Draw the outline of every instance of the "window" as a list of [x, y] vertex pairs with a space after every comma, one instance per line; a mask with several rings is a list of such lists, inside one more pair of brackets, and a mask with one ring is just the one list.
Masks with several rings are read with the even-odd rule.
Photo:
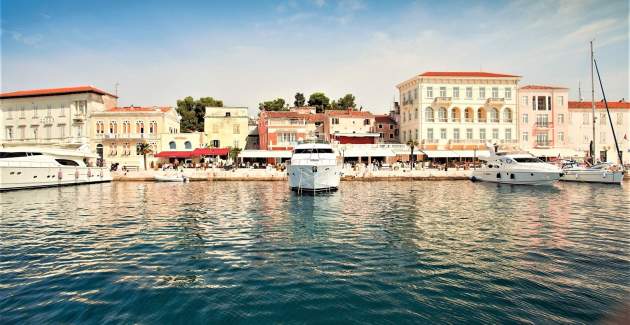
[[414, 119], [418, 119], [418, 110], [419, 112], [418, 108], [415, 108], [414, 113]]
[[332, 124], [337, 125], [339, 124], [339, 119], [337, 118], [332, 118]]
[[427, 98], [433, 98], [433, 88], [431, 87], [427, 87]]
[[497, 108], [491, 108], [490, 111], [490, 121], [494, 123], [498, 123], [499, 121], [499, 113]]
[[8, 140], [12, 140], [13, 138], [13, 128], [11, 127], [6, 127], [6, 134], [5, 138]]
[[564, 124], [564, 114], [558, 114], [558, 123], [560, 124]]
[[528, 96], [522, 96], [522, 103], [525, 105], [529, 105]]
[[473, 138], [473, 129], [471, 128], [467, 128], [466, 131], [466, 139], [468, 140], [472, 140]]
[[393, 134], [389, 134], [389, 138], [392, 139], [393, 139]]
[[60, 104], [60, 105], [59, 109], [60, 107], [59, 117], [64, 117], [65, 115], [65, 106], [64, 104]]
[[440, 131], [440, 138], [443, 139], [447, 139], [447, 129], [445, 128], [441, 128]]
[[447, 96], [446, 87], [440, 87], [440, 97], [445, 97]]
[[486, 130], [485, 128], [481, 128], [479, 131], [479, 139], [482, 140], [486, 140]]
[[504, 95], [506, 99], [510, 99], [512, 98], [512, 94], [511, 89], [510, 87], [506, 87], [505, 89], [504, 87]]
[[471, 87], [467, 87], [466, 90], [466, 98], [468, 99], [472, 99], [473, 95], [473, 88]]
[[454, 87], [453, 90], [453, 98], [458, 99], [459, 97], [459, 87]]
[[192, 145], [190, 141], [185, 141], [184, 145], [185, 149], [192, 149]]
[[498, 87], [493, 87], [492, 90], [492, 97], [494, 98], [498, 98], [499, 96], [499, 92]]
[[62, 124], [58, 125], [58, 133], [60, 138], [65, 138], [65, 134], [66, 126], [65, 124]]
[[87, 101], [83, 100], [85, 101], [75, 101], [75, 114], [78, 115], [85, 115], [87, 110]]
[[417, 129], [415, 129], [415, 139], [417, 140], [419, 137], [419, 130]]
[[434, 136], [433, 138], [433, 130], [432, 128], [428, 128], [427, 131], [427, 139], [429, 140], [433, 140]]
[[278, 135], [279, 143], [288, 143], [295, 142], [296, 140], [296, 134], [294, 133], [279, 133]]
[[590, 124], [590, 114], [588, 113], [584, 113], [582, 114], [583, 116], [583, 123], [581, 124], [586, 125]]
[[507, 128], [509, 129], [505, 129], [504, 132], [505, 140], [511, 140], [512, 138], [512, 133], [511, 129]]
[[541, 127], [549, 127], [548, 115], [546, 114], [537, 114], [536, 119], [536, 126]]
[[480, 87], [479, 90], [479, 98], [481, 99], [485, 99], [486, 96], [485, 91], [486, 90], [485, 87]]
[[215, 148], [219, 148], [220, 146], [220, 140], [212, 140], [212, 147]]
[[390, 130], [394, 129], [394, 125], [392, 124], [389, 125]]
[[460, 130], [459, 128], [455, 128], [454, 130], [453, 128], [453, 139], [455, 140], [459, 140], [460, 138]]
[[425, 121], [428, 122], [434, 122], [434, 113], [432, 107], [427, 107], [425, 110]]
[[522, 123], [527, 124], [528, 122], [528, 114], [523, 114], [522, 117]]
[[499, 130], [498, 128], [494, 128], [493, 130], [492, 128], [492, 138], [495, 139], [499, 139]]
[[536, 107], [535, 111], [536, 110], [542, 111], [547, 110], [547, 104], [546, 106], [547, 101], [545, 96], [536, 96], [538, 97], [534, 97], [536, 101], [535, 100]]
[[607, 118], [605, 113], [600, 113], [600, 125], [606, 125], [606, 118]]
[[556, 97], [558, 98], [558, 102], [560, 106], [564, 106], [564, 98], [565, 97], [561, 96]]
[[231, 117], [231, 113], [229, 112], [225, 112], [225, 117]]
[[414, 99], [417, 99], [418, 95], [418, 90], [416, 87], [414, 90]]
[[548, 135], [547, 133], [539, 133], [537, 134], [536, 135], [536, 141], [537, 145], [542, 146], [549, 146]]
[[510, 123], [512, 122], [512, 113], [511, 109], [507, 108], [505, 108], [503, 112], [503, 122]]
[[378, 128], [381, 129], [383, 128], [383, 125], [382, 124], [378, 124]]
[[144, 134], [144, 122], [142, 121], [136, 121], [136, 133], [140, 134]]
[[448, 120], [447, 112], [446, 108], [442, 107], [441, 107], [438, 112], [439, 121], [442, 122], [447, 122]]
[[367, 126], [371, 125], [371, 123], [370, 119], [364, 119], [364, 125]]
[[523, 132], [522, 135], [522, 140], [523, 142], [527, 142], [528, 140], [528, 132]]
[[234, 124], [233, 127], [233, 134], [240, 134], [240, 126], [238, 124]]
[[617, 113], [616, 116], [616, 124], [619, 125], [623, 125], [623, 113]]
[[36, 141], [38, 138], [38, 131], [39, 127], [37, 126], [33, 126], [32, 129], [33, 133], [33, 137]]
[[176, 149], [176, 145], [175, 141], [170, 141], [169, 144], [169, 148], [170, 150], [174, 150]]
[[562, 143], [564, 142], [564, 133], [562, 132], [558, 132], [558, 140], [561, 144]]

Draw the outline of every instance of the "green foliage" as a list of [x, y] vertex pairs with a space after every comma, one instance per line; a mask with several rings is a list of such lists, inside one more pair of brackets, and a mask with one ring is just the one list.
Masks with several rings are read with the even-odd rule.
[[341, 110], [354, 109], [356, 108], [355, 98], [356, 97], [351, 94], [346, 94], [346, 95], [333, 102], [331, 105], [331, 109], [337, 109]]
[[180, 124], [180, 130], [184, 131], [203, 131], [205, 111], [205, 107], [223, 107], [223, 101], [209, 97], [203, 97], [196, 101], [193, 97], [189, 96], [185, 98], [177, 101], [177, 111], [182, 118]]
[[235, 147], [228, 147], [229, 151], [229, 157], [232, 159], [234, 167], [235, 166], [237, 166], [238, 162], [238, 157], [242, 150], [241, 148]]
[[267, 101], [259, 103], [259, 110], [264, 111], [287, 111], [288, 109], [285, 105], [285, 100], [281, 98], [277, 98], [277, 99], [271, 101]]
[[319, 111], [329, 109], [330, 105], [330, 100], [324, 93], [320, 92], [315, 92], [309, 96], [308, 105], [311, 106], [315, 106], [317, 107]]
[[303, 107], [305, 103], [306, 100], [305, 97], [303, 93], [298, 92], [295, 95], [294, 107]]
[[137, 150], [143, 155], [144, 165], [144, 169], [147, 170], [146, 155], [152, 153], [151, 145], [146, 142], [142, 142], [137, 144]]

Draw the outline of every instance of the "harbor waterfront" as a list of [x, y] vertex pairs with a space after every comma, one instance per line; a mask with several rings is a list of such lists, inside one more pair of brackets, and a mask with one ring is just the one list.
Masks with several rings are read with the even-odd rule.
[[630, 187], [593, 184], [557, 183], [547, 187], [513, 186], [455, 181], [429, 182], [372, 182], [368, 187], [355, 182], [342, 182], [338, 192], [314, 195], [293, 194], [283, 182], [200, 182], [182, 183], [118, 182], [0, 193], [2, 216], [0, 226], [0, 323], [217, 323], [302, 323], [306, 322], [403, 323], [441, 322], [456, 323], [497, 323], [520, 322], [555, 323], [594, 323], [627, 311], [630, 286], [629, 221]]

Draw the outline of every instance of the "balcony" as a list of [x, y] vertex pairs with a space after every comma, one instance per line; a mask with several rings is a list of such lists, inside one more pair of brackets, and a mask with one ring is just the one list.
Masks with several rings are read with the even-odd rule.
[[97, 134], [98, 139], [99, 138], [110, 139], [110, 140], [117, 139], [157, 139], [158, 135], [157, 134], [145, 133], [106, 133], [104, 134]]
[[551, 146], [551, 142], [549, 141], [536, 141], [535, 147], [538, 148], [549, 148]]
[[487, 99], [486, 102], [489, 105], [496, 105], [500, 106], [505, 104], [505, 99], [503, 98], [495, 97], [491, 97]]
[[438, 104], [447, 105], [447, 106], [451, 104], [452, 100], [452, 98], [450, 97], [437, 97], [434, 99], [434, 103]]
[[84, 123], [86, 118], [86, 115], [83, 113], [77, 113], [73, 115], [72, 120], [76, 123]]
[[539, 122], [536, 122], [534, 127], [537, 129], [546, 129], [553, 128], [553, 123], [548, 121], [543, 121]]

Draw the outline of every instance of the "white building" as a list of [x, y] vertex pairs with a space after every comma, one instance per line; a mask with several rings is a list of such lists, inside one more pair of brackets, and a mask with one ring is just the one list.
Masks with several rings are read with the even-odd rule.
[[28, 90], [4, 93], [0, 94], [0, 128], [3, 132], [0, 136], [0, 145], [5, 146], [40, 145], [53, 145], [67, 147], [78, 147], [85, 144], [90, 144], [91, 124], [88, 119], [95, 112], [101, 112], [116, 106], [118, 97], [91, 86], [80, 86], [64, 88]]
[[481, 72], [425, 72], [397, 85], [400, 93], [401, 108], [400, 129], [400, 139], [403, 144], [411, 139], [419, 141], [421, 150], [430, 158], [453, 157], [452, 150], [464, 150], [471, 154], [472, 149], [485, 149], [484, 143], [488, 140], [496, 140], [506, 145], [515, 145], [518, 141], [517, 114], [517, 86], [521, 76]]
[[[623, 154], [623, 158], [624, 164], [630, 164], [630, 103], [623, 101], [608, 102], [612, 121], [612, 128], [603, 101], [596, 102], [595, 115], [595, 148], [596, 158], [602, 161], [618, 162], [618, 158], [615, 152], [615, 143], [613, 138], [612, 129], [614, 128], [620, 148]], [[568, 101], [569, 119], [569, 138], [571, 141], [571, 146], [575, 149], [585, 153], [589, 151], [589, 145], [593, 137], [593, 126], [592, 105], [590, 101]]]

